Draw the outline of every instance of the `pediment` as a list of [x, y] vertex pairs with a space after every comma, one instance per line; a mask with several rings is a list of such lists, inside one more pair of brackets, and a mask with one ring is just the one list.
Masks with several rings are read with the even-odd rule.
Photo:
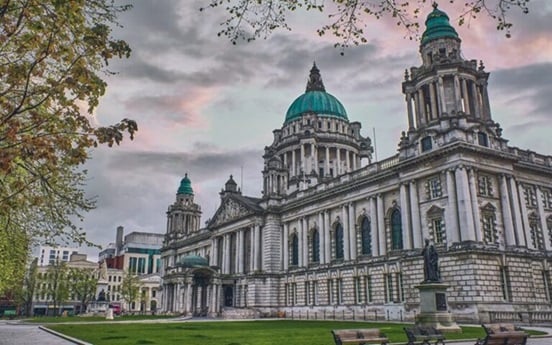
[[233, 198], [229, 197], [229, 198], [224, 199], [222, 205], [218, 209], [213, 217], [209, 223], [209, 227], [213, 226], [217, 226], [234, 221], [247, 216], [255, 214], [255, 210], [249, 207], [244, 203], [237, 200]]

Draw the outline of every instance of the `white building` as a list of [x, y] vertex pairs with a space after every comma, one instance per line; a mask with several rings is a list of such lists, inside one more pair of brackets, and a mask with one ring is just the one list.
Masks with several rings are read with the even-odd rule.
[[195, 203], [190, 178], [185, 177], [167, 214], [167, 231], [161, 252], [164, 267], [163, 286], [163, 310], [174, 313], [243, 317], [290, 314], [317, 317], [335, 314], [348, 318], [360, 315], [390, 319], [413, 319], [419, 311], [419, 294], [416, 287], [423, 279], [421, 251], [426, 237], [439, 249], [441, 280], [449, 284], [448, 307], [458, 321], [486, 321], [498, 317], [527, 320], [540, 312], [552, 310], [551, 262], [552, 244], [552, 157], [510, 146], [492, 117], [487, 89], [488, 74], [482, 63], [462, 58], [460, 39], [445, 13], [436, 8], [428, 17], [420, 46], [422, 64], [407, 71], [402, 87], [406, 103], [408, 126], [397, 139], [399, 143], [398, 154], [376, 163], [370, 162], [371, 142], [360, 135], [361, 123], [350, 121], [343, 105], [325, 90], [318, 68], [313, 65], [305, 93], [299, 96], [288, 109], [282, 127], [273, 131], [275, 140], [265, 148], [263, 196], [256, 197], [243, 196], [231, 176], [221, 194], [221, 205], [205, 228], [200, 228], [201, 208]]
[[64, 247], [58, 246], [54, 247], [52, 246], [40, 246], [38, 256], [38, 266], [45, 266], [53, 264], [58, 260], [64, 262], [69, 262], [72, 253], [79, 253], [77, 248]]

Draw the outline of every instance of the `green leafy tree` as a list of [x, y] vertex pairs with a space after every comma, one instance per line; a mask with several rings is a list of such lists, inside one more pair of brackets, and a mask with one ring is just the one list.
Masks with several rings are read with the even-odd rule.
[[94, 127], [91, 120], [107, 85], [102, 77], [110, 73], [108, 66], [110, 59], [129, 57], [131, 51], [126, 42], [112, 38], [111, 31], [118, 14], [129, 9], [129, 5], [119, 6], [112, 0], [4, 0], [0, 5], [0, 293], [20, 287], [30, 245], [35, 240], [43, 240], [49, 243], [71, 243], [79, 245], [87, 243], [85, 232], [75, 224], [88, 211], [94, 207], [94, 201], [86, 198], [83, 191], [86, 175], [81, 166], [89, 157], [92, 148], [103, 143], [109, 146], [120, 143], [126, 131], [132, 139], [137, 129], [136, 122], [128, 119], [107, 127]]
[[95, 270], [87, 268], [69, 268], [68, 277], [70, 284], [70, 290], [72, 295], [76, 297], [74, 298], [79, 301], [81, 308], [81, 313], [85, 313], [88, 305], [95, 297], [96, 290], [98, 279], [97, 279]]
[[[420, 25], [420, 16], [423, 7], [432, 2], [424, 0], [415, 1], [409, 0], [332, 0], [328, 1], [320, 0], [211, 0], [208, 6], [199, 9], [223, 7], [227, 14], [226, 19], [221, 23], [223, 27], [219, 34], [228, 37], [234, 44], [241, 39], [249, 41], [259, 38], [265, 38], [275, 30], [280, 29], [292, 30], [286, 21], [289, 13], [302, 9], [308, 11], [324, 12], [328, 14], [328, 23], [317, 30], [319, 35], [332, 34], [339, 40], [335, 45], [344, 48], [352, 44], [356, 45], [367, 42], [367, 23], [372, 19], [379, 19], [386, 16], [394, 19], [397, 25], [406, 29], [406, 34], [411, 40], [417, 36]], [[458, 15], [458, 24], [461, 25], [481, 15], [489, 17], [495, 21], [497, 30], [506, 32], [506, 37], [510, 37], [510, 30], [513, 24], [509, 19], [508, 14], [514, 9], [518, 9], [525, 13], [529, 13], [529, 0], [448, 0], [448, 2], [464, 4], [463, 12]]]
[[141, 296], [140, 291], [141, 287], [141, 283], [138, 276], [130, 271], [126, 271], [122, 280], [120, 293], [127, 305], [127, 310], [131, 310], [131, 304], [134, 302], [138, 302]]
[[62, 261], [56, 260], [56, 262], [48, 266], [47, 270], [43, 276], [43, 288], [41, 292], [48, 296], [48, 299], [51, 303], [53, 310], [54, 316], [57, 316], [60, 308], [69, 298], [70, 290], [70, 286], [68, 278], [68, 269], [66, 263]]

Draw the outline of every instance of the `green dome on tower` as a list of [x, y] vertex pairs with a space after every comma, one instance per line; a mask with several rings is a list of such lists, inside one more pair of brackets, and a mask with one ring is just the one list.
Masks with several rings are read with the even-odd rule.
[[455, 30], [450, 24], [448, 15], [444, 12], [438, 9], [438, 6], [435, 2], [433, 5], [433, 10], [428, 16], [425, 22], [426, 28], [422, 36], [421, 43], [422, 45], [427, 43], [433, 40], [441, 38], [451, 38], [459, 40], [459, 36]]
[[314, 63], [310, 73], [310, 74], [305, 93], [300, 96], [292, 103], [286, 114], [285, 124], [301, 117], [303, 114], [312, 112], [320, 116], [334, 117], [348, 120], [346, 111], [344, 107], [338, 99], [332, 95], [326, 92], [318, 69]]
[[181, 180], [180, 185], [178, 189], [177, 194], [181, 194], [194, 195], [193, 190], [191, 186], [191, 182], [186, 173], [184, 178]]

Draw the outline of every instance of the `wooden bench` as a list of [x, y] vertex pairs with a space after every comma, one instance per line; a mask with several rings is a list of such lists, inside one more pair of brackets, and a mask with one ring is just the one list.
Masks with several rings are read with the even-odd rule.
[[415, 327], [405, 327], [404, 330], [408, 338], [408, 342], [407, 345], [423, 344], [427, 345], [431, 345], [431, 342], [436, 345], [439, 343], [444, 344], [445, 337], [443, 336], [442, 332], [437, 329], [433, 327], [413, 326]]
[[376, 344], [384, 345], [389, 343], [388, 338], [378, 329], [341, 329], [339, 330], [332, 330], [333, 337], [336, 345], [355, 344], [361, 345]]
[[476, 343], [476, 345], [526, 345], [528, 336], [528, 334], [521, 330], [510, 323], [498, 323], [494, 324], [483, 324], [482, 326], [486, 333], [486, 337], [483, 339], [479, 339]]

